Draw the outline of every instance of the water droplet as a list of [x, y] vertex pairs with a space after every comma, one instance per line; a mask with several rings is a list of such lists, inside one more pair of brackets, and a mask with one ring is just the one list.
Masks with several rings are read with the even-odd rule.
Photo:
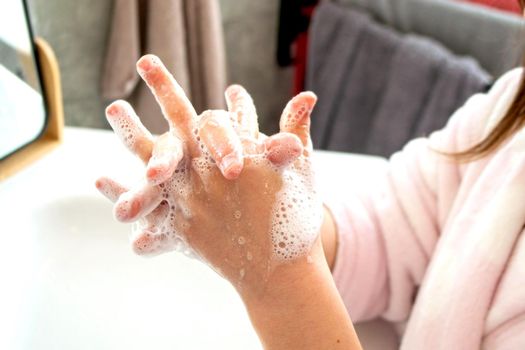
[[243, 268], [241, 268], [239, 272], [240, 278], [243, 279], [245, 275], [245, 269]]
[[238, 243], [241, 245], [245, 244], [246, 242], [245, 238], [242, 236], [241, 235], [238, 239]]
[[236, 219], [240, 219], [242, 215], [241, 211], [237, 210], [234, 212], [234, 216]]
[[251, 252], [247, 252], [246, 259], [247, 257], [247, 260], [251, 261], [253, 258], [253, 254], [252, 256]]

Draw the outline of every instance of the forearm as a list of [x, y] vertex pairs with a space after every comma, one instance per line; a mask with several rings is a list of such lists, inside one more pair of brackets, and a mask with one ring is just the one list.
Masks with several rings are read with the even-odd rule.
[[307, 259], [293, 264], [283, 264], [276, 269], [268, 283], [268, 288], [262, 296], [243, 296], [249, 315], [265, 349], [284, 349], [288, 350], [299, 349], [361, 349], [351, 321], [334, 283], [329, 269], [324, 259], [320, 244], [317, 243], [309, 263]]

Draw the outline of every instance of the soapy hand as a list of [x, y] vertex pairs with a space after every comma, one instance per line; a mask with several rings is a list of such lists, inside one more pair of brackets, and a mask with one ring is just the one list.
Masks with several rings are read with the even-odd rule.
[[155, 96], [170, 126], [170, 131], [155, 138], [143, 126], [130, 105], [123, 101], [116, 101], [106, 109], [107, 119], [124, 144], [146, 164], [145, 175], [141, 184], [129, 189], [108, 178], [102, 178], [97, 181], [97, 187], [106, 197], [115, 202], [114, 213], [117, 219], [124, 222], [136, 222], [132, 238], [134, 252], [144, 255], [152, 255], [175, 250], [181, 251], [203, 260], [238, 288], [260, 288], [276, 266], [307, 259], [318, 236], [322, 218], [322, 206], [315, 192], [310, 158], [312, 147], [309, 134], [310, 114], [316, 101], [315, 94], [308, 92], [299, 94], [287, 104], [280, 121], [280, 133], [269, 137], [259, 132], [256, 113], [251, 97], [241, 86], [233, 85], [225, 93], [229, 111], [207, 111], [198, 116], [183, 91], [156, 56], [148, 55], [138, 60], [137, 69]]

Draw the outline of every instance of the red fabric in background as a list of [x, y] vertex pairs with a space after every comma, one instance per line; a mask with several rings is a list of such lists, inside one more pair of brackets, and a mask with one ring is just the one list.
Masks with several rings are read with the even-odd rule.
[[[298, 34], [298, 35], [295, 41], [296, 57], [295, 55], [294, 65], [295, 69], [294, 74], [294, 84], [293, 91], [294, 95], [304, 91], [305, 85], [305, 80], [307, 63], [308, 43], [308, 31]], [[311, 19], [316, 6], [308, 6], [304, 7], [301, 11], [302, 15], [310, 19]]]
[[296, 55], [294, 61], [294, 84], [293, 91], [294, 95], [295, 95], [303, 91], [305, 87], [305, 81], [307, 60], [308, 44], [308, 35], [305, 31], [297, 36], [295, 43], [296, 51]]
[[304, 90], [307, 60], [308, 46], [308, 30], [313, 12], [319, 1], [320, 0], [281, 0], [279, 15], [279, 21], [277, 49], [277, 62], [279, 66], [284, 67], [293, 65], [294, 76], [293, 79], [293, 93], [296, 94]]
[[463, 0], [468, 2], [475, 3], [487, 6], [514, 13], [521, 15], [522, 13], [518, 0]]

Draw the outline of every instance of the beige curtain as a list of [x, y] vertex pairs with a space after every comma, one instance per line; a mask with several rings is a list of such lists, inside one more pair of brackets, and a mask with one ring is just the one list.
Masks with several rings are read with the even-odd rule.
[[125, 99], [132, 103], [143, 122], [153, 133], [161, 133], [166, 131], [168, 126], [161, 115], [160, 109], [146, 86], [142, 83], [135, 69], [135, 63], [143, 54], [152, 53], [160, 57], [190, 98], [198, 113], [206, 109], [224, 108], [223, 94], [226, 82], [224, 39], [219, 5], [217, 0], [114, 0], [113, 16], [102, 75], [101, 90], [102, 97], [107, 100]]

